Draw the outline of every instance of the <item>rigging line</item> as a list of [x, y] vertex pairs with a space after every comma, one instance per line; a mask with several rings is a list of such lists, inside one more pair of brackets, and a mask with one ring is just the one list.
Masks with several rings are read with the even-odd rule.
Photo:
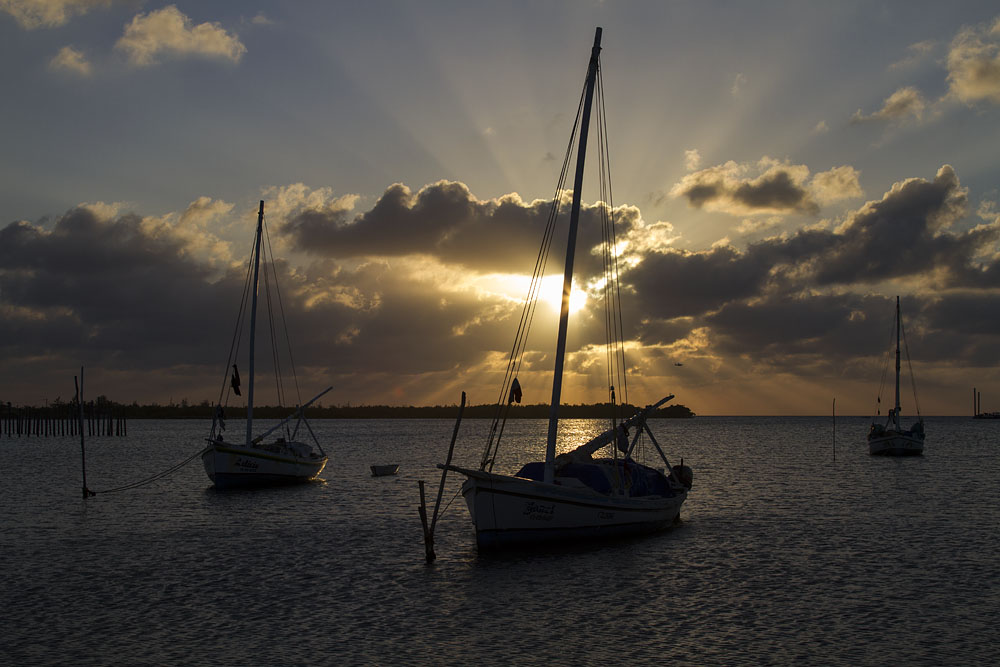
[[226, 381], [230, 376], [230, 369], [231, 365], [235, 360], [242, 339], [242, 335], [246, 310], [252, 288], [252, 270], [254, 259], [254, 251], [251, 250], [246, 273], [237, 320], [228, 360], [223, 376], [223, 387], [220, 393], [220, 398], [225, 389], [230, 384]]
[[[254, 252], [252, 248], [247, 267], [238, 315], [229, 353], [223, 375], [222, 384], [219, 395], [218, 406], [227, 405], [232, 388], [229, 381], [231, 368], [234, 363], [241, 342], [244, 323], [244, 318], [251, 288], [251, 278], [254, 259]], [[215, 431], [215, 422], [213, 418], [213, 425], [211, 436], [214, 437]]]
[[878, 389], [877, 411], [876, 415], [880, 415], [881, 400], [881, 395], [885, 386], [890, 356], [892, 352], [892, 340], [894, 331], [895, 319], [893, 318], [890, 322], [889, 339], [889, 345], [885, 349], [880, 382], [879, 391]]
[[[275, 293], [276, 295], [283, 327], [293, 382], [295, 388], [297, 404], [302, 404], [302, 399], [301, 394], [297, 380], [297, 376], [290, 337], [288, 333], [287, 321], [284, 310], [280, 289], [280, 284], [276, 276], [275, 281]], [[273, 260], [273, 252], [267, 224], [266, 214], [264, 220], [264, 226], [265, 236], [269, 254]]]
[[912, 365], [908, 349], [906, 338], [905, 328], [900, 317], [900, 324], [909, 373], [914, 399], [915, 406], [918, 418], [921, 417], [921, 413], [915, 380], [915, 376], [913, 372]]
[[503, 425], [497, 433], [497, 426], [502, 417], [504, 426], [509, 410], [509, 400], [505, 411], [502, 406], [507, 396], [508, 386], [520, 370], [527, 343], [528, 332], [537, 308], [537, 301], [552, 239], [554, 235], [555, 223], [564, 193], [565, 181], [582, 116], [582, 112], [586, 96], [586, 82], [578, 103], [578, 109], [564, 159], [559, 179], [549, 212], [545, 231], [526, 299], [511, 355], [508, 360], [507, 368], [498, 399], [495, 415], [481, 463], [481, 470], [489, 464], [491, 470], [496, 457], [494, 453], [499, 447], [499, 438], [503, 432]]
[[541, 282], [554, 235], [555, 225], [562, 203], [565, 185], [585, 101], [585, 86], [580, 98], [576, 116], [559, 177], [548, 215], [541, 245], [536, 261], [528, 294], [526, 298], [511, 354], [496, 406], [495, 415], [481, 463], [481, 469], [485, 469], [488, 463], [491, 471], [496, 457], [495, 453], [499, 447], [499, 438], [503, 432], [503, 425], [497, 432], [497, 427], [501, 420], [505, 423], [509, 409], [503, 407], [513, 378], [519, 373], [527, 343], [528, 333], [536, 311]]
[[107, 494], [137, 488], [153, 482], [165, 477], [186, 465], [196, 458], [202, 455], [207, 450], [203, 449], [181, 462], [171, 467], [166, 470], [139, 481], [110, 489], [92, 492], [96, 494]]
[[[262, 252], [266, 261], [263, 262], [264, 272], [265, 298], [267, 306], [269, 331], [271, 347], [271, 353], [278, 405], [281, 406], [286, 404], [284, 385], [284, 377], [281, 366], [281, 360], [279, 352], [279, 342], [275, 324], [275, 310], [272, 296], [271, 283], [277, 284], [276, 268], [272, 251], [265, 240], [262, 244]], [[282, 424], [287, 438], [291, 440], [291, 429], [289, 421]]]
[[460, 489], [455, 493], [441, 512], [438, 516], [439, 519], [443, 515], [448, 509], [454, 501], [461, 493], [461, 487]]
[[[271, 353], [278, 405], [281, 406], [285, 404], [283, 393], [282, 376], [279, 357], [277, 352], [278, 344], [274, 323], [274, 309], [272, 301], [271, 282], [277, 278], [273, 276], [275, 267], [273, 255], [267, 253], [266, 243], [262, 243], [262, 251], [265, 255], [263, 264], [264, 272], [265, 298], [267, 306]], [[269, 256], [270, 262], [266, 261]]]
[[611, 173], [605, 90], [603, 84], [603, 73], [599, 67], [597, 74], [597, 115], [599, 135], [602, 227], [605, 231], [604, 240], [605, 274], [604, 285], [607, 337], [608, 372], [611, 384], [617, 385], [620, 393], [619, 401], [615, 409], [618, 417], [624, 417], [624, 404], [628, 403], [628, 392], [620, 292], [620, 277], [617, 261], [617, 246], [615, 230], [615, 214]]
[[621, 363], [619, 368], [623, 402], [628, 403], [627, 362], [624, 341], [624, 328], [620, 287], [620, 273], [618, 263], [617, 243], [615, 229], [615, 210], [613, 196], [612, 174], [606, 110], [606, 98], [604, 91], [602, 70], [598, 68], [598, 75], [600, 86], [599, 107], [601, 111], [599, 117], [602, 122], [602, 132], [603, 142], [606, 147], [604, 152], [605, 158], [601, 165], [607, 175], [607, 203], [610, 220], [612, 263], [613, 262], [615, 302], [617, 306], [617, 319], [618, 325], [617, 340], [619, 344]]
[[598, 68], [596, 91], [598, 102], [596, 106], [596, 120], [598, 127], [597, 137], [598, 141], [599, 186], [598, 213], [601, 221], [602, 241], [603, 280], [602, 291], [605, 320], [605, 352], [607, 367], [607, 377], [610, 397], [611, 388], [615, 383], [610, 345], [612, 328], [610, 319], [611, 313], [608, 300], [610, 295], [608, 280], [609, 276], [608, 231], [606, 210], [603, 204], [607, 189], [606, 174], [603, 168], [605, 147], [604, 134], [601, 130], [603, 122], [601, 105], [599, 101], [602, 93], [602, 79]]
[[263, 279], [265, 290], [265, 300], [268, 312], [268, 317], [267, 319], [269, 332], [270, 348], [276, 388], [277, 400], [279, 406], [284, 405], [281, 383], [281, 376], [279, 363], [276, 353], [276, 342], [273, 318], [273, 310], [271, 300], [270, 279], [268, 263], [263, 263]]
[[[609, 287], [610, 269], [608, 221], [604, 204], [607, 189], [606, 174], [603, 168], [604, 154], [606, 148], [601, 127], [603, 122], [600, 102], [596, 106], [596, 114], [598, 146], [599, 182], [598, 214], [600, 219], [602, 236], [601, 242], [602, 272], [603, 279], [601, 287], [602, 302], [604, 314], [605, 336], [605, 345], [606, 387], [608, 402], [612, 407], [612, 429], [615, 425], [615, 392], [614, 388], [617, 383], [612, 352], [612, 336], [613, 326], [611, 321], [612, 313], [609, 300], [611, 295]], [[596, 96], [599, 101], [602, 93], [600, 71], [598, 70], [596, 90]]]
[[[543, 237], [543, 241], [538, 253], [529, 288], [522, 311], [513, 346], [508, 360], [507, 367], [496, 405], [496, 411], [494, 417], [494, 425], [501, 417], [502, 406], [508, 395], [508, 386], [520, 368], [520, 360], [523, 354], [523, 348], [526, 344], [527, 332], [530, 326], [541, 285], [541, 280], [547, 260], [548, 250], [550, 246], [554, 228], [553, 223], [555, 216], [550, 208]], [[490, 443], [495, 432], [495, 427], [490, 434]], [[484, 460], [489, 455], [484, 452]], [[557, 204], [558, 200], [554, 198], [553, 203]], [[488, 442], [487, 449], [488, 453], [490, 446]], [[566, 168], [564, 163], [564, 172]]]

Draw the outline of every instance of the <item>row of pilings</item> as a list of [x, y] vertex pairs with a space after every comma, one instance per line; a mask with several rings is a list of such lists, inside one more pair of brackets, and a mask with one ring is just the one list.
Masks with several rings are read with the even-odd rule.
[[[45, 437], [76, 436], [80, 433], [80, 411], [77, 403], [71, 403], [41, 407], [19, 407], [6, 403], [0, 405], [0, 436], [14, 437], [31, 436]], [[123, 407], [111, 404], [90, 402], [83, 405], [83, 433], [89, 437], [106, 436], [127, 436], [127, 420]]]

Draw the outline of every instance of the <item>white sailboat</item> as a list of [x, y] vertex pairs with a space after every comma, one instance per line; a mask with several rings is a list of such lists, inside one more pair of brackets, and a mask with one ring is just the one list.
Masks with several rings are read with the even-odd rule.
[[[461, 490], [476, 528], [477, 544], [481, 549], [521, 543], [628, 535], [660, 530], [676, 522], [691, 485], [691, 470], [683, 465], [671, 467], [646, 422], [653, 411], [673, 398], [669, 396], [623, 420], [612, 419], [611, 428], [572, 451], [555, 455], [575, 247], [580, 211], [584, 161], [595, 86], [600, 86], [599, 67], [601, 28], [597, 29], [578, 117], [579, 134], [553, 380], [548, 433], [544, 461], [527, 463], [512, 475], [492, 472], [508, 408], [522, 397], [516, 374], [524, 348], [524, 337], [534, 311], [533, 299], [537, 299], [536, 283], [545, 267], [542, 259], [537, 267], [505, 379], [497, 405], [498, 411], [479, 470], [447, 464], [438, 467], [460, 473], [466, 477]], [[605, 229], [606, 308], [619, 296], [612, 221]], [[612, 355], [609, 335], [609, 379], [623, 385], [625, 365], [620, 321], [621, 309], [607, 314], [619, 346]], [[642, 434], [648, 435], [665, 467], [661, 470], [641, 464], [632, 458]], [[597, 103], [602, 162], [605, 168], [603, 104]], [[549, 224], [553, 223], [560, 205], [563, 182], [559, 181]], [[609, 457], [592, 458], [599, 450], [613, 444]], [[551, 234], [547, 229], [540, 259], [545, 255]], [[614, 382], [609, 382], [611, 405], [616, 405]], [[567, 174], [571, 153], [568, 149], [562, 176]], [[609, 203], [605, 213], [613, 212], [610, 196], [601, 199]]]
[[[901, 426], [900, 381], [900, 332], [902, 327], [899, 296], [896, 300], [895, 328], [895, 405], [889, 412], [885, 424], [880, 424], [873, 420], [868, 434], [869, 454], [874, 455], [905, 456], [912, 455], [921, 455], [923, 452], [925, 436], [923, 420], [919, 413], [919, 405], [917, 409], [918, 421], [913, 424], [910, 429], [905, 429]], [[916, 395], [914, 386], [914, 400], [916, 404]]]
[[[222, 394], [228, 397], [230, 391], [239, 396], [241, 382], [237, 366], [234, 364], [235, 346], [227, 363], [225, 377], [229, 382], [224, 384], [208, 440], [208, 445], [202, 454], [205, 471], [217, 488], [302, 482], [314, 479], [321, 473], [327, 462], [327, 457], [304, 416], [304, 409], [333, 388], [328, 388], [296, 409], [294, 413], [259, 435], [253, 435], [254, 417], [255, 345], [258, 289], [264, 215], [264, 200], [260, 202], [252, 262], [252, 275], [248, 270], [249, 292], [251, 297], [246, 425], [245, 440], [232, 442], [224, 439], [225, 425]], [[302, 424], [307, 428], [315, 446], [295, 439]], [[236, 328], [240, 331], [246, 300], [246, 290]], [[233, 368], [231, 379], [228, 369]], [[275, 369], [276, 377], [281, 374]]]

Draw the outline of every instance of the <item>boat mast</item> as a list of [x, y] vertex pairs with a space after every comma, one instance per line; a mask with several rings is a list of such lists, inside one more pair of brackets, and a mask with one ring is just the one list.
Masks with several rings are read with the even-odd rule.
[[895, 407], [893, 420], [898, 430], [899, 427], [900, 397], [900, 309], [899, 296], [896, 297], [896, 339], [895, 362]]
[[[252, 442], [253, 399], [254, 393], [254, 362], [258, 280], [259, 274], [260, 252], [264, 206], [264, 201], [260, 200], [256, 235], [255, 240], [251, 319], [249, 346], [249, 378], [247, 402], [247, 428], [246, 443], [248, 447]], [[897, 368], [898, 366], [898, 353], [897, 355]]]
[[586, 80], [585, 99], [581, 124], [566, 256], [563, 290], [562, 294], [549, 423], [544, 470], [544, 483], [552, 483], [554, 479], [554, 464], [562, 379], [568, 325], [569, 305], [572, 283], [574, 258], [580, 209], [585, 159], [592, 102], [599, 60], [602, 29], [597, 27]]

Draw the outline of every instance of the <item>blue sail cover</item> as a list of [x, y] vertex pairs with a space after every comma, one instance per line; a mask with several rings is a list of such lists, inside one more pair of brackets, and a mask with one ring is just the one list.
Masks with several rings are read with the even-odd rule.
[[[657, 470], [630, 460], [595, 459], [593, 463], [569, 463], [558, 468], [557, 477], [567, 477], [576, 479], [595, 491], [607, 495], [612, 494], [612, 482], [610, 477], [617, 466], [618, 479], [625, 479], [629, 497], [652, 495], [670, 497], [675, 495], [665, 475]], [[539, 481], [544, 480], [544, 462], [532, 462], [523, 466], [516, 476]]]

